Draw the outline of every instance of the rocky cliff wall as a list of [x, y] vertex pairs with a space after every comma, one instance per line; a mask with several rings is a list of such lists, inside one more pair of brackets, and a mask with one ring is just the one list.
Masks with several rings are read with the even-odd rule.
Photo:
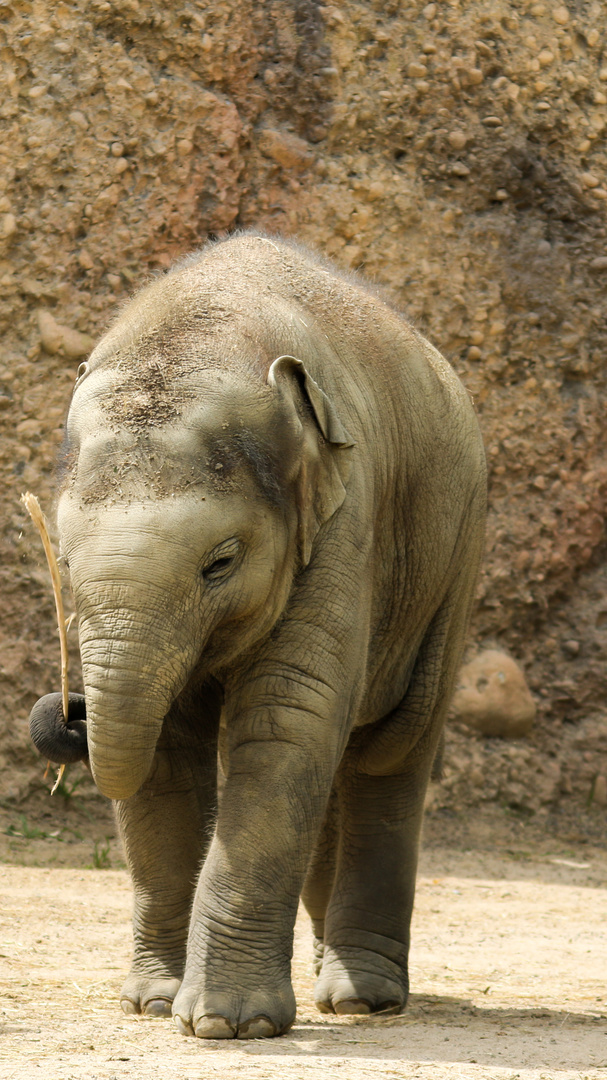
[[[54, 459], [76, 366], [114, 311], [136, 286], [211, 235], [251, 225], [298, 236], [349, 268], [359, 268], [378, 282], [452, 362], [476, 401], [491, 469], [489, 540], [473, 629], [473, 641], [505, 646], [523, 663], [541, 710], [532, 754], [561, 761], [545, 804], [571, 789], [583, 792], [604, 766], [607, 615], [604, 521], [607, 475], [605, 447], [605, 374], [607, 237], [607, 14], [601, 2], [376, 2], [318, 4], [312, 0], [163, 4], [149, 0], [1, 0], [5, 90], [0, 106], [3, 164], [0, 197], [0, 320], [1, 494], [5, 510], [1, 540], [0, 676], [5, 790], [17, 796], [27, 788], [35, 761], [25, 739], [25, 717], [34, 698], [58, 685], [58, 650], [46, 571], [18, 495], [29, 487], [51, 506]], [[508, 800], [506, 781], [494, 792], [487, 797]]]

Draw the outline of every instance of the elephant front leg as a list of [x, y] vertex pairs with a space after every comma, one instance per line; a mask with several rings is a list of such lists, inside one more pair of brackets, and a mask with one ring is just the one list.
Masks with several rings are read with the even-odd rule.
[[215, 835], [202, 870], [193, 907], [185, 974], [173, 1010], [180, 1031], [205, 1038], [244, 1038], [279, 1035], [289, 1028], [296, 1014], [290, 974], [294, 921], [307, 864], [322, 821], [331, 785], [336, 750], [324, 745], [306, 749], [300, 744], [305, 716], [298, 720], [299, 740], [251, 739], [230, 752], [229, 775], [222, 796]]
[[135, 796], [114, 805], [134, 886], [134, 954], [132, 966], [121, 992], [121, 1006], [126, 1013], [170, 1017], [173, 1001], [180, 987], [185, 966], [188, 929], [195, 883], [216, 811], [216, 786], [217, 770], [216, 739], [211, 731], [207, 742], [185, 740], [174, 733], [163, 733], [149, 778]]

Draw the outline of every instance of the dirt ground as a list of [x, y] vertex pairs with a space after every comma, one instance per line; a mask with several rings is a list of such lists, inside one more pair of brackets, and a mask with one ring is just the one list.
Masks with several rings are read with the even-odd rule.
[[228, 1042], [183, 1039], [168, 1020], [138, 1020], [121, 1015], [118, 993], [129, 963], [131, 891], [108, 807], [98, 799], [73, 796], [71, 801], [0, 809], [1, 902], [0, 906], [1, 1080], [148, 1080], [151, 1074], [188, 1080], [237, 1077], [248, 1080], [397, 1077], [408, 1080], [593, 1080], [607, 1076], [607, 853], [580, 834], [559, 837], [528, 822], [497, 814], [453, 823], [431, 814], [427, 819], [413, 928], [410, 1002], [403, 1016], [372, 1019], [327, 1018], [314, 1008], [311, 935], [305, 912], [298, 919], [293, 970], [299, 1015], [290, 1035], [270, 1041]]

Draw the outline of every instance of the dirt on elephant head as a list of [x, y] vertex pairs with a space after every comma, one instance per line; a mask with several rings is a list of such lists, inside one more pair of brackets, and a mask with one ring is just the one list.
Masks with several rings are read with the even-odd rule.
[[[0, 105], [4, 165], [0, 195], [2, 356], [0, 366], [2, 524], [0, 570], [2, 725], [0, 768], [5, 795], [22, 800], [40, 780], [40, 768], [27, 739], [26, 716], [35, 698], [60, 684], [53, 606], [42, 556], [18, 497], [30, 487], [51, 511], [57, 448], [77, 364], [134, 289], [204, 241], [234, 228], [253, 227], [301, 238], [347, 270], [363, 270], [450, 359], [475, 401], [490, 464], [490, 512], [486, 554], [471, 636], [472, 645], [504, 648], [523, 665], [539, 711], [532, 736], [513, 744], [450, 731], [443, 784], [433, 797], [437, 812], [452, 813], [487, 802], [554, 821], [574, 807], [585, 822], [604, 823], [596, 779], [607, 776], [607, 576], [604, 525], [607, 478], [604, 413], [606, 320], [607, 158], [607, 14], [602, 3], [457, 0], [262, 4], [247, 0], [169, 6], [150, 0], [66, 0], [47, 8], [29, 0], [12, 0], [2, 6], [6, 92]], [[148, 364], [141, 410], [158, 397], [158, 373]], [[78, 658], [74, 643], [72, 683], [78, 689]]]

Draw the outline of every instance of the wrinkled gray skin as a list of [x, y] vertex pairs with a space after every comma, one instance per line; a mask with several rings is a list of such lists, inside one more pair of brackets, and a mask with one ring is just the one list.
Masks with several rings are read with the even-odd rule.
[[[181, 1032], [209, 1038], [271, 1036], [288, 1030], [296, 1013], [290, 971], [294, 919], [301, 894], [314, 924], [318, 973], [316, 999], [320, 1011], [344, 1014], [403, 1008], [408, 992], [407, 957], [423, 799], [458, 667], [481, 552], [485, 509], [485, 464], [479, 431], [468, 396], [442, 356], [376, 297], [286, 242], [246, 234], [209, 247], [148, 286], [129, 303], [81, 370], [69, 411], [64, 482], [57, 519], [78, 613], [91, 771], [100, 790], [114, 800], [135, 889], [135, 957], [121, 995], [124, 1011], [174, 1015]], [[225, 782], [217, 811], [217, 741]]]

